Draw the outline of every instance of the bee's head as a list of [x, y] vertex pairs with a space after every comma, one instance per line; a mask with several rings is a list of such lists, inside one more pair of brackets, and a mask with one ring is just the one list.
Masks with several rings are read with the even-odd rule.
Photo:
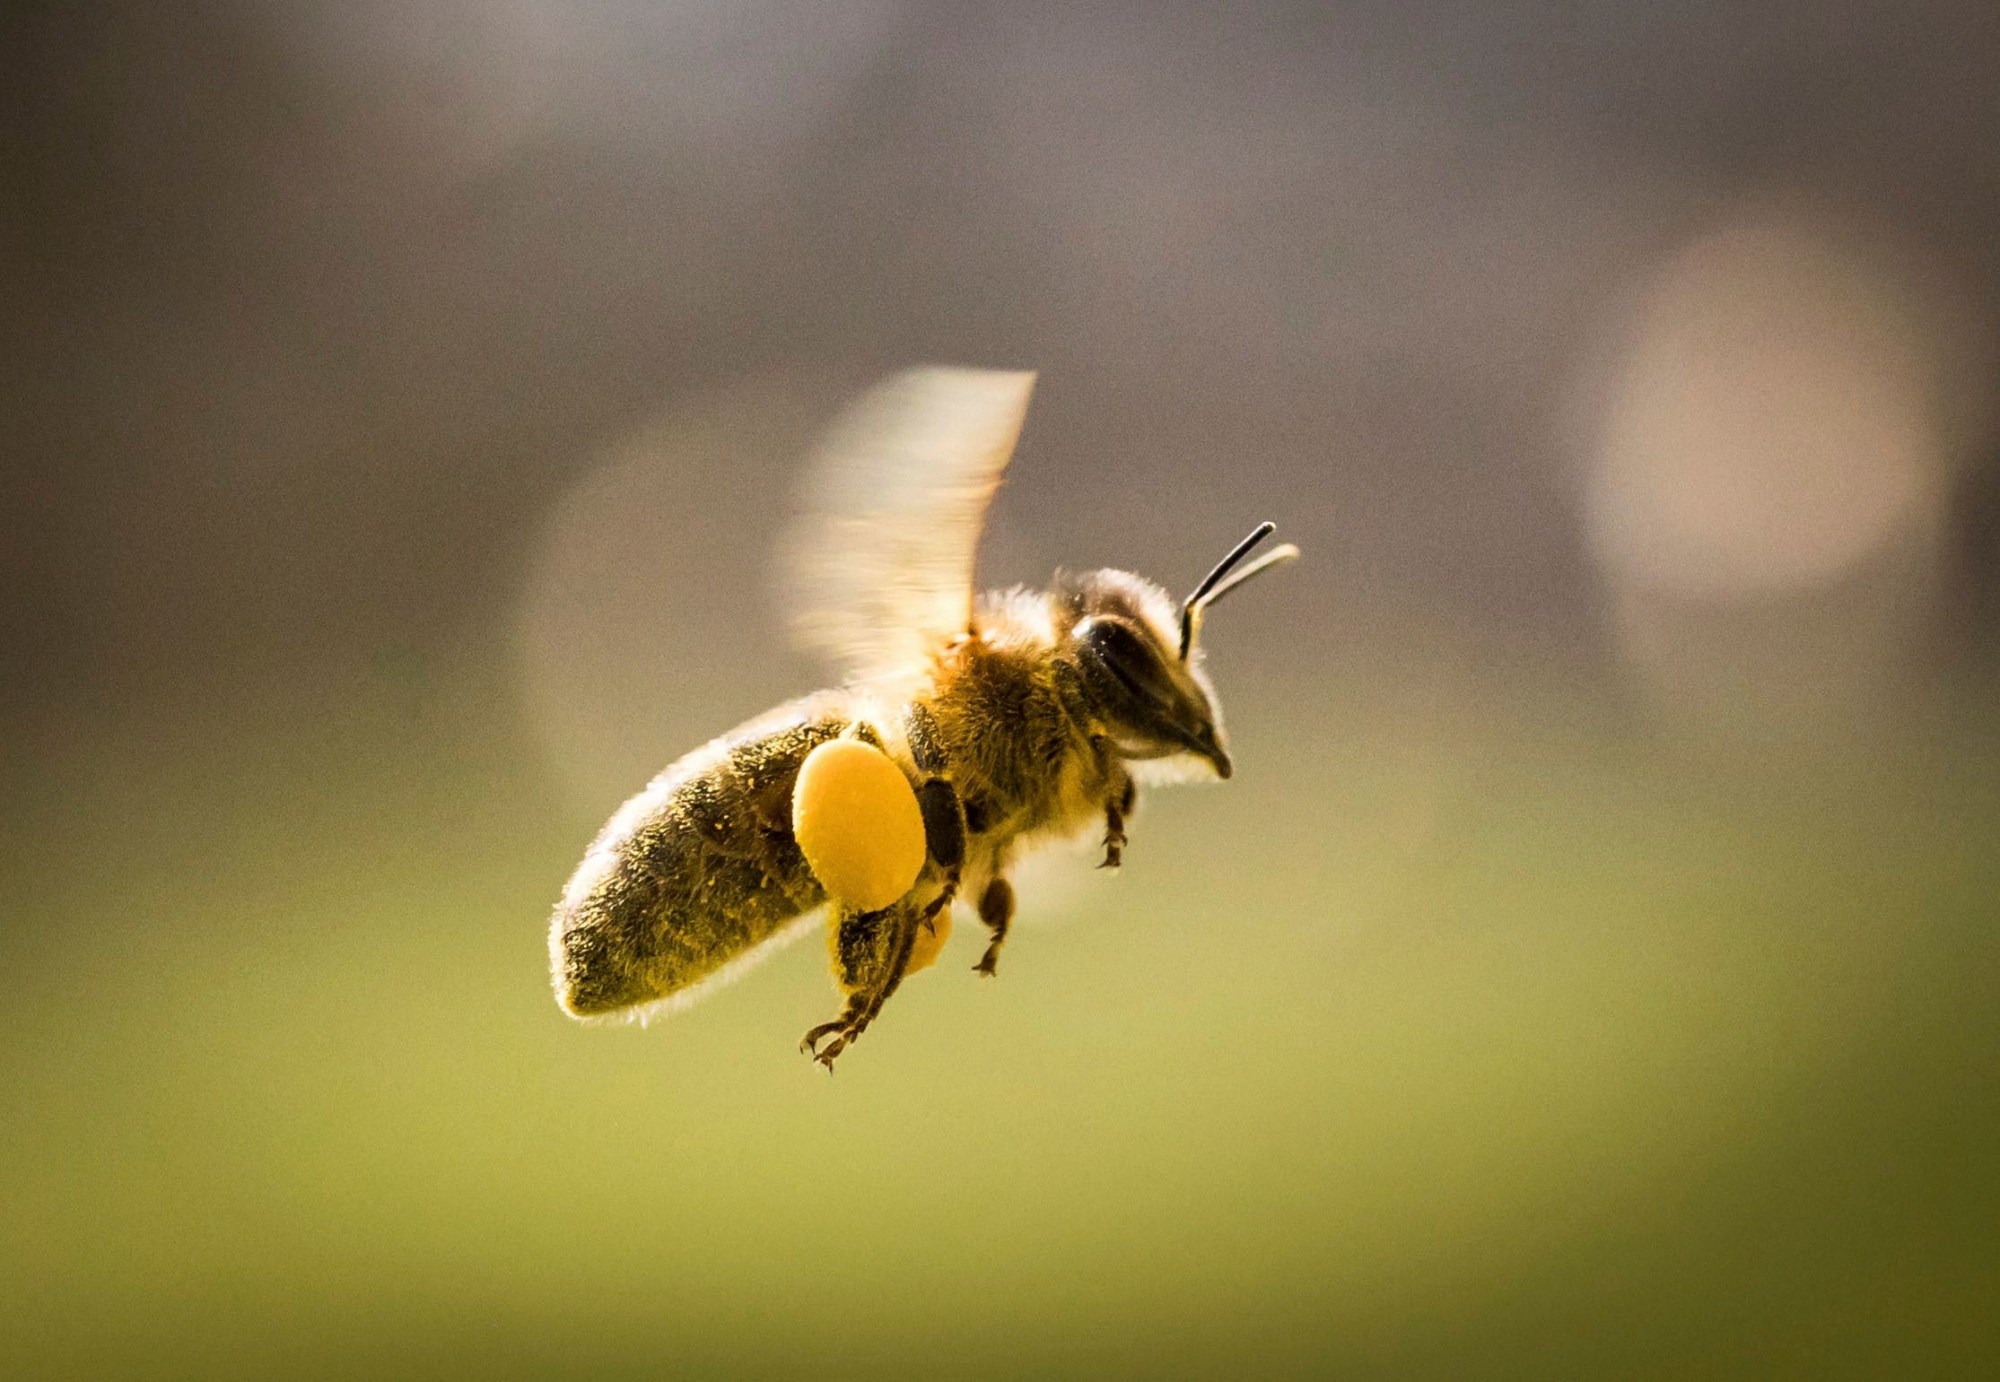
[[1069, 620], [1067, 639], [1092, 709], [1101, 718], [1126, 758], [1160, 758], [1190, 753], [1210, 763], [1220, 778], [1232, 774], [1213, 689], [1203, 671], [1197, 642], [1203, 615], [1222, 596], [1256, 574], [1296, 557], [1299, 551], [1287, 543], [1231, 575], [1246, 555], [1275, 529], [1267, 521], [1237, 546], [1176, 610], [1163, 589], [1130, 573], [1105, 568], [1067, 582], [1060, 588]]

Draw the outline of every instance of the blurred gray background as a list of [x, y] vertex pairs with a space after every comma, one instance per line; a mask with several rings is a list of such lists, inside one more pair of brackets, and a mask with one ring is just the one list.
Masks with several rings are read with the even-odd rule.
[[[287, 1], [13, 7], [0, 25], [0, 430], [6, 460], [0, 593], [0, 1344], [28, 1375], [1267, 1375], [1963, 1375], [2000, 1362], [2000, 1199], [1993, 1188], [2000, 497], [1994, 410], [2000, 292], [2000, 13], [1988, 5], [1048, 5]], [[1308, 558], [1231, 602], [1205, 635], [1235, 738], [1237, 781], [1149, 801], [1115, 883], [1060, 855], [1022, 884], [1024, 925], [996, 984], [974, 984], [967, 936], [898, 999], [831, 1086], [791, 1048], [833, 1005], [812, 945], [663, 1027], [587, 1032], [562, 1020], [545, 988], [546, 911], [594, 829], [663, 762], [826, 675], [786, 646], [769, 578], [802, 455], [843, 401], [889, 370], [929, 361], [1040, 369], [1036, 403], [980, 558], [988, 582], [1043, 581], [1055, 565], [1126, 564], [1182, 589], [1253, 522], [1270, 516]]]

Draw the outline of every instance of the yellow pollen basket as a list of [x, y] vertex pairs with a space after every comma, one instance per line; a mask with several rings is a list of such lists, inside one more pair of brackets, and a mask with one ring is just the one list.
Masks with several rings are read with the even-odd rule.
[[904, 774], [886, 754], [861, 740], [844, 738], [821, 743], [805, 759], [797, 776], [792, 805], [794, 835], [815, 877], [834, 901], [857, 911], [874, 911], [888, 906], [909, 891], [922, 868], [926, 852], [925, 831], [916, 796]]
[[906, 977], [930, 967], [936, 962], [951, 934], [951, 910], [947, 907], [940, 910], [934, 917], [929, 928], [921, 925], [917, 927], [910, 957], [905, 969]]

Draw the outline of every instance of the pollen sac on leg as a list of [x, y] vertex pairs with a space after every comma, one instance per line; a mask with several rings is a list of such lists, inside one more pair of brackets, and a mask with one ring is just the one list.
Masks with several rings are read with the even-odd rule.
[[809, 754], [799, 770], [793, 797], [793, 832], [811, 870], [831, 898], [859, 912], [886, 908], [909, 891], [923, 866], [926, 850], [925, 828], [915, 793], [901, 769], [879, 749], [853, 738], [824, 742]]
[[949, 907], [940, 909], [931, 919], [929, 925], [918, 927], [905, 971], [906, 976], [930, 967], [935, 963], [951, 933], [951, 915]]

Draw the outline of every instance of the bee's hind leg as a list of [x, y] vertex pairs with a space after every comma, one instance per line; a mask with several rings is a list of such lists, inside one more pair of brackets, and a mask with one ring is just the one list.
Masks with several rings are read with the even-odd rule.
[[[861, 1035], [899, 985], [909, 963], [920, 919], [916, 907], [902, 902], [875, 912], [837, 912], [831, 940], [834, 976], [848, 996], [840, 1017], [809, 1030], [800, 1047], [830, 1071], [837, 1056]], [[831, 1036], [823, 1048], [819, 1042]]]

